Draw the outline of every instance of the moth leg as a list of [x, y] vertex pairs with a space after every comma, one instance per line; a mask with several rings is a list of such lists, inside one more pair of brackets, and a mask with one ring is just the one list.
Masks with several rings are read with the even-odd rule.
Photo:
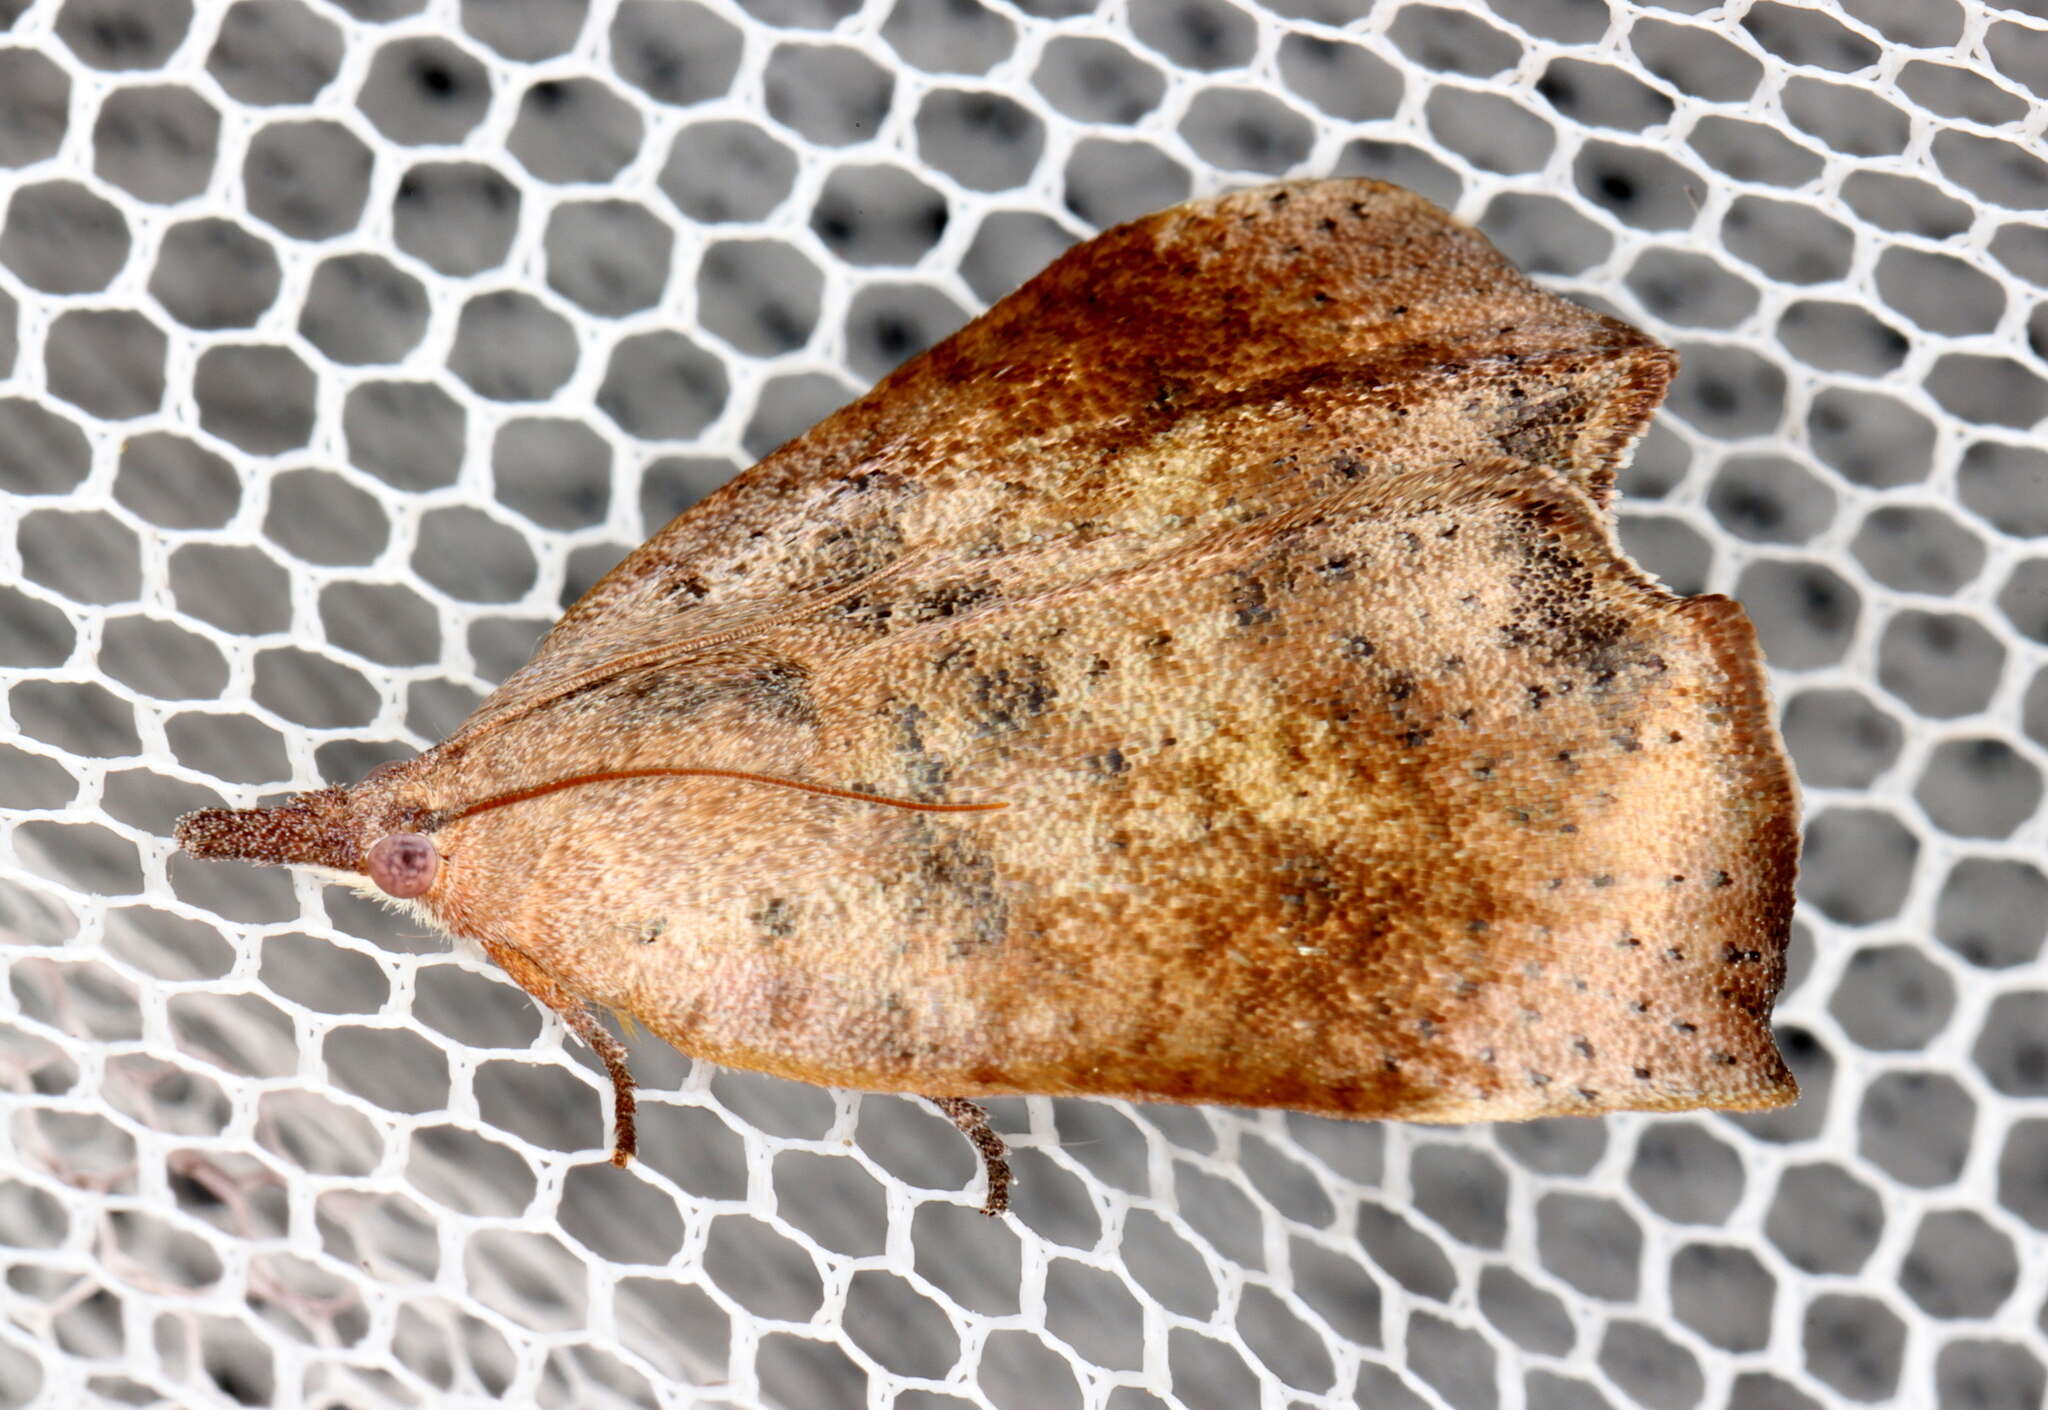
[[625, 1046], [596, 1019], [584, 1002], [523, 952], [501, 943], [483, 941], [485, 952], [534, 998], [558, 1015], [574, 1035], [583, 1040], [601, 1060], [613, 1085], [615, 1113], [611, 1164], [624, 1167], [637, 1150], [635, 1084], [629, 1071]]
[[968, 1138], [982, 1162], [987, 1178], [987, 1193], [981, 1212], [996, 1217], [1008, 1209], [1012, 1173], [1006, 1158], [1006, 1145], [993, 1130], [984, 1109], [973, 1101], [957, 1097], [924, 1096], [924, 1100], [930, 1102]]

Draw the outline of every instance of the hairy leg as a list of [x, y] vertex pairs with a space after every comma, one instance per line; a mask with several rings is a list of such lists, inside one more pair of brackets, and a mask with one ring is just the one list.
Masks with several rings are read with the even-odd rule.
[[614, 1089], [615, 1111], [611, 1164], [622, 1167], [634, 1156], [637, 1144], [634, 1087], [623, 1044], [597, 1020], [584, 1002], [524, 953], [505, 945], [484, 941], [485, 952], [527, 992], [560, 1017], [570, 1030], [591, 1048], [603, 1063]]

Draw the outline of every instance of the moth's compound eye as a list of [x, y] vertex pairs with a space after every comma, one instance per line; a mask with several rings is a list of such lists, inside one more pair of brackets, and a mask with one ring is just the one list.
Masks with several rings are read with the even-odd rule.
[[396, 833], [384, 837], [371, 848], [368, 857], [368, 873], [378, 887], [393, 897], [404, 899], [420, 896], [430, 888], [437, 874], [440, 861], [438, 853], [428, 837], [416, 833]]

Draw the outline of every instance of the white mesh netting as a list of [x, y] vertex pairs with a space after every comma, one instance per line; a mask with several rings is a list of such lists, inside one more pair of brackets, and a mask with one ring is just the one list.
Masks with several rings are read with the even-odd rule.
[[[2048, 986], [2044, 977], [2048, 636], [2048, 12], [2039, 0], [1730, 1], [1002, 0], [5, 0], [0, 48], [0, 584], [1, 1257], [0, 1405], [972, 1407], [1777, 1410], [1844, 1404], [2036, 1410], [2048, 1355]], [[642, 1162], [608, 1168], [595, 1065], [505, 979], [362, 901], [292, 873], [174, 859], [167, 837], [180, 811], [344, 779], [433, 742], [523, 656], [563, 603], [681, 507], [1105, 223], [1276, 173], [1384, 175], [1472, 219], [1532, 274], [1677, 346], [1686, 371], [1622, 485], [1624, 541], [1674, 588], [1738, 594], [1761, 628], [1809, 808], [1801, 922], [1781, 1034], [1807, 1095], [1788, 1112], [1440, 1130], [1089, 1102], [996, 1102], [1020, 1174], [1013, 1221], [979, 1216], [968, 1147], [927, 1109], [698, 1067], [643, 1039]]]

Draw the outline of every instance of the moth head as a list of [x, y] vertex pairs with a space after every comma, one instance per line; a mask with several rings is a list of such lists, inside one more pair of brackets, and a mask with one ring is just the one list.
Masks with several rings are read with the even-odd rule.
[[196, 858], [311, 867], [359, 884], [363, 877], [392, 899], [412, 900], [427, 894], [440, 873], [441, 856], [431, 836], [440, 819], [416, 797], [406, 763], [379, 765], [353, 787], [330, 787], [303, 793], [282, 804], [248, 809], [208, 809], [185, 815], [176, 826], [175, 839], [179, 847]]

